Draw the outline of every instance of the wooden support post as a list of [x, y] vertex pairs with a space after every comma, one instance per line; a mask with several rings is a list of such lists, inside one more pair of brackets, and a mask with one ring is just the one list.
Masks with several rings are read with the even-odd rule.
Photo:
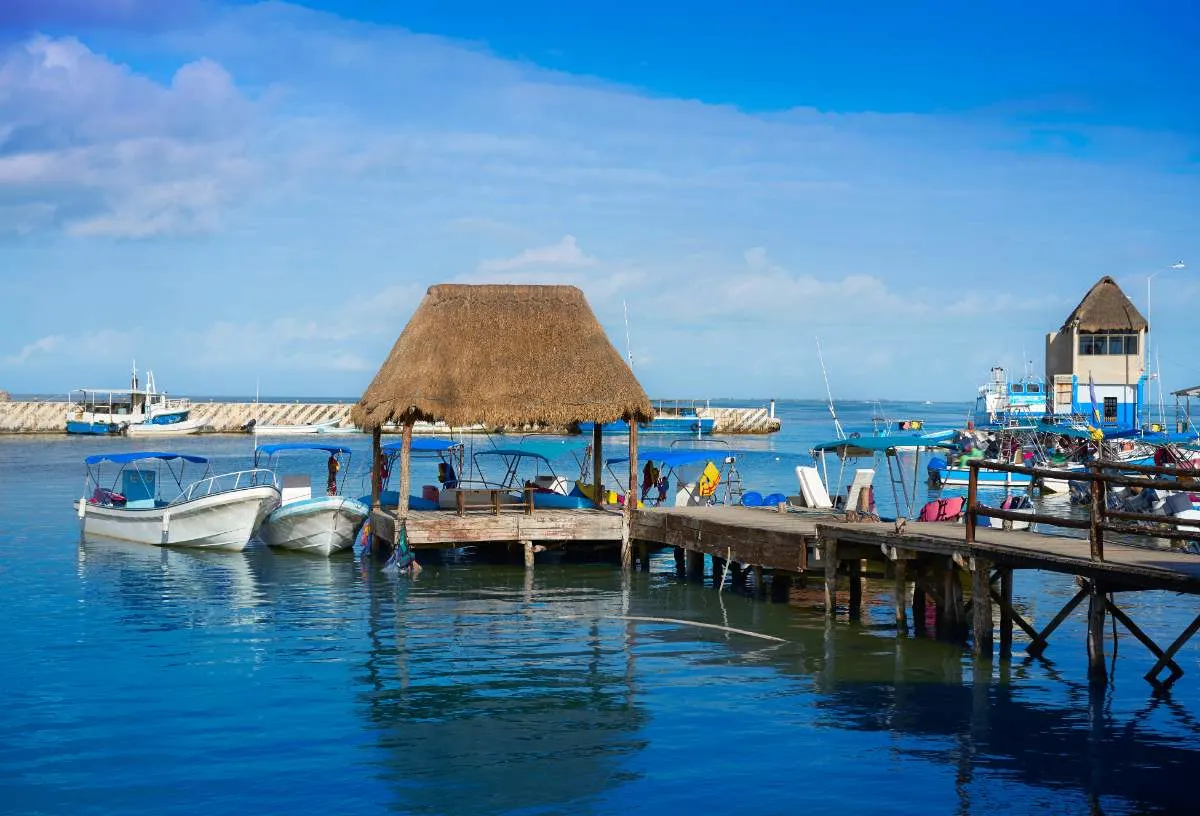
[[[1171, 671], [1172, 677], [1171, 682], [1178, 677], [1183, 675], [1183, 671], [1173, 659], [1169, 656], [1120, 609], [1111, 601], [1106, 601], [1106, 610], [1144, 645], [1159, 661], [1166, 661], [1162, 664]], [[1156, 680], [1146, 677], [1152, 684], [1159, 685]]]
[[704, 557], [703, 553], [689, 550], [687, 553], [687, 560], [688, 564], [687, 569], [688, 579], [694, 581], [703, 581]]
[[1036, 657], [1043, 653], [1047, 646], [1050, 635], [1089, 594], [1089, 584], [1085, 584], [1059, 612], [1051, 622], [1040, 632], [1035, 631], [1013, 610], [1014, 619], [1032, 638], [1030, 645], [1026, 648], [1027, 652]]
[[907, 634], [907, 583], [906, 579], [907, 567], [907, 560], [900, 559], [893, 562], [894, 576], [894, 607], [897, 630], [899, 634]]
[[764, 577], [764, 571], [762, 565], [753, 565], [753, 572], [755, 584], [755, 594], [762, 597], [765, 593], [766, 589]]
[[1088, 655], [1088, 680], [1093, 683], [1103, 683], [1107, 678], [1104, 649], [1105, 599], [1101, 585], [1097, 580], [1090, 583], [1088, 594], [1089, 605], [1088, 613], [1087, 651]]
[[371, 506], [373, 510], [378, 510], [380, 506], [380, 495], [383, 488], [382, 481], [382, 471], [381, 464], [383, 459], [381, 448], [381, 427], [377, 424], [372, 430], [371, 488]]
[[682, 548], [677, 546], [673, 548], [673, 552], [676, 568], [677, 577], [682, 578], [686, 577], [686, 551]]
[[852, 620], [858, 619], [861, 615], [862, 589], [861, 562], [860, 558], [852, 558], [846, 562], [849, 582], [849, 615]]
[[410, 416], [404, 420], [402, 428], [402, 440], [400, 458], [400, 480], [397, 511], [393, 534], [393, 539], [391, 543], [393, 552], [399, 545], [405, 530], [409, 507], [411, 451], [412, 432], [414, 420]]
[[1157, 674], [1171, 661], [1174, 656], [1200, 628], [1200, 614], [1190, 624], [1164, 652], [1162, 656], [1145, 676], [1145, 679], [1158, 689], [1164, 690], [1170, 687], [1182, 673], [1181, 669], [1178, 674], [1173, 674], [1164, 681], [1157, 681]]
[[524, 495], [525, 502], [524, 511], [525, 515], [532, 515], [535, 509], [535, 501], [536, 487], [531, 484], [524, 486]]
[[[1091, 514], [1089, 533], [1090, 553], [1093, 560], [1104, 561], [1103, 530], [1107, 505], [1107, 483], [1099, 478], [1090, 483], [1091, 497]], [[1102, 476], [1102, 470], [1098, 465], [1092, 464], [1090, 468], [1091, 473], [1098, 477]], [[1098, 614], [1103, 618], [1104, 611], [1102, 606]]]
[[1000, 655], [1001, 659], [1011, 658], [1013, 635], [1013, 619], [1011, 610], [1013, 597], [1013, 569], [1005, 567], [1000, 569]]
[[835, 540], [829, 540], [824, 542], [825, 592], [825, 614], [828, 619], [836, 616], [836, 588], [838, 564], [837, 551], [837, 544]]
[[714, 587], [719, 588], [722, 584], [726, 560], [716, 556], [712, 556], [712, 581]]
[[465, 493], [460, 489], [456, 491], [455, 500], [456, 512], [459, 517], [465, 516]]
[[739, 588], [744, 588], [746, 583], [746, 575], [744, 567], [739, 563], [735, 562], [731, 564], [732, 586]]
[[783, 603], [788, 602], [790, 594], [791, 582], [791, 577], [786, 573], [778, 572], [774, 572], [771, 577], [770, 586], [770, 594], [772, 602]]
[[926, 593], [921, 581], [919, 568], [914, 574], [914, 585], [912, 601], [912, 610], [914, 633], [919, 636], [926, 634]]
[[527, 569], [532, 569], [534, 566], [534, 546], [532, 540], [525, 540], [521, 542], [524, 550], [524, 564]]
[[604, 496], [602, 484], [602, 443], [601, 422], [595, 421], [593, 425], [593, 439], [592, 443], [593, 461], [593, 491], [594, 502], [597, 508], [603, 508], [604, 502]]
[[972, 577], [973, 643], [973, 652], [975, 656], [987, 660], [991, 660], [993, 649], [993, 627], [990, 577], [991, 563], [976, 557]]
[[650, 572], [650, 554], [649, 545], [641, 541], [637, 546], [637, 556], [641, 571], [646, 572]]
[[627, 421], [629, 426], [629, 472], [628, 487], [625, 497], [622, 520], [621, 563], [622, 568], [628, 570], [632, 564], [631, 535], [633, 515], [638, 503], [638, 457], [637, 453], [638, 443], [638, 425], [636, 416], [630, 416]]

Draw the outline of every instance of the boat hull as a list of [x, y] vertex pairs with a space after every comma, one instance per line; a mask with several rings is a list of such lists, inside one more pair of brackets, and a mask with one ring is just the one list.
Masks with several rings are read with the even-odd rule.
[[[715, 420], [711, 417], [692, 416], [657, 416], [648, 423], [639, 423], [639, 434], [694, 434], [709, 435], [713, 433]], [[623, 420], [601, 424], [601, 434], [629, 434], [629, 424]], [[579, 432], [584, 435], [593, 433], [594, 423], [584, 422], [579, 424]]]
[[337, 424], [336, 419], [325, 422], [295, 425], [257, 425], [253, 427], [253, 433], [262, 436], [287, 436], [304, 435], [333, 432], [332, 430]]
[[260, 485], [215, 494], [163, 507], [144, 508], [110, 507], [90, 504], [83, 500], [76, 501], [76, 511], [81, 516], [83, 534], [153, 545], [188, 547], [209, 550], [242, 551], [269, 513], [279, 504], [280, 493], [274, 486]]
[[[1028, 474], [993, 471], [979, 468], [977, 486], [989, 488], [1028, 487], [1032, 482], [1032, 477]], [[965, 486], [970, 484], [970, 468], [944, 468], [930, 471], [937, 474], [937, 478], [943, 486]]]
[[125, 432], [129, 437], [153, 437], [186, 435], [200, 433], [208, 427], [208, 423], [202, 419], [189, 419], [176, 422], [162, 423], [152, 421], [138, 424], [132, 424], [126, 427]]
[[116, 434], [120, 432], [121, 426], [115, 423], [104, 421], [74, 420], [67, 420], [66, 427], [66, 433], [70, 434], [87, 435], [103, 435]]
[[322, 555], [327, 555], [352, 547], [358, 530], [369, 514], [368, 506], [357, 500], [342, 496], [328, 496], [297, 501], [277, 508], [268, 515], [258, 534], [269, 546]]

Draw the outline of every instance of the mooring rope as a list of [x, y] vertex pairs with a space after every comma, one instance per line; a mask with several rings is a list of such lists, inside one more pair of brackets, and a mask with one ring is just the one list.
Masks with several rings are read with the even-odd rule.
[[678, 619], [638, 616], [604, 616], [614, 619], [641, 622], [667, 623], [691, 626], [735, 633], [766, 640], [783, 643], [788, 642], [784, 639], [746, 630], [715, 624]]

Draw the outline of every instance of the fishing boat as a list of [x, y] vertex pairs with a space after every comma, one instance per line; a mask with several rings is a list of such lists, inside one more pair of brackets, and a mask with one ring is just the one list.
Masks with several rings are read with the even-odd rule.
[[[212, 476], [205, 457], [169, 452], [126, 452], [91, 455], [85, 459], [86, 472], [84, 493], [74, 505], [85, 537], [90, 535], [147, 544], [239, 551], [244, 549], [268, 514], [279, 504], [281, 496], [274, 472], [258, 468]], [[186, 485], [183, 478], [187, 463], [205, 465], [205, 476]], [[111, 481], [104, 479], [101, 469], [105, 462], [120, 466]]]
[[300, 452], [320, 452], [328, 454], [327, 466], [328, 480], [326, 495], [313, 496], [311, 475], [306, 473], [284, 474], [280, 479], [282, 487], [281, 504], [266, 517], [259, 532], [260, 537], [270, 546], [327, 556], [352, 546], [358, 530], [369, 514], [369, 505], [342, 494], [352, 452], [345, 446], [301, 443], [259, 445], [255, 450], [254, 466], [275, 470], [283, 453]]
[[202, 430], [208, 425], [204, 420], [190, 420], [191, 401], [184, 398], [171, 398], [164, 392], [157, 391], [153, 371], [147, 371], [145, 387], [140, 387], [136, 366], [132, 370], [130, 387], [122, 389], [96, 388], [80, 388], [72, 392], [66, 417], [66, 432], [70, 434], [103, 435], [124, 433], [142, 436], [191, 434]]

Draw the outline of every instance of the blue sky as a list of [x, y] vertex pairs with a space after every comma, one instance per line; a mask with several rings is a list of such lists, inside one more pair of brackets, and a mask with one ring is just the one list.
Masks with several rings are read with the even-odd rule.
[[133, 357], [172, 392], [232, 394], [360, 394], [428, 285], [441, 282], [542, 282], [578, 284], [622, 351], [625, 303], [636, 373], [653, 395], [818, 397], [823, 390], [813, 337], [820, 337], [835, 396], [969, 400], [992, 364], [1041, 366], [1044, 340], [1100, 275], [1113, 275], [1143, 309], [1147, 276], [1183, 259], [1189, 266], [1154, 278], [1152, 319], [1167, 387], [1200, 383], [1191, 347], [1200, 299], [1200, 13], [1188, 3], [877, 3], [609, 4], [581, 10], [550, 2], [313, 2], [305, 4], [150, 0], [6, 0], [0, 8], [0, 274], [7, 308], [0, 324], [0, 387], [23, 394], [123, 382]]

